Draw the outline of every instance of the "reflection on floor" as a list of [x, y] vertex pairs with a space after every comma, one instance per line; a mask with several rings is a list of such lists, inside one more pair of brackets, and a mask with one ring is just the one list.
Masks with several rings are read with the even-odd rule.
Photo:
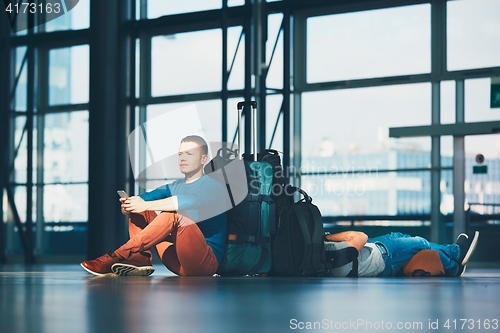
[[500, 269], [469, 269], [463, 278], [335, 278], [181, 277], [174, 276], [165, 269], [159, 268], [151, 277], [95, 277], [87, 273], [77, 265], [2, 265], [0, 269], [0, 333], [22, 333], [176, 332], [260, 332], [321, 331], [415, 331], [467, 331], [471, 332], [500, 331]]

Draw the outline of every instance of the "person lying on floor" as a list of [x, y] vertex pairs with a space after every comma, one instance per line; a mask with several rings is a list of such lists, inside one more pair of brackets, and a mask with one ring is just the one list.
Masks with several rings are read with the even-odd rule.
[[[479, 235], [478, 231], [468, 235], [464, 233], [460, 234], [454, 244], [450, 244], [442, 245], [430, 242], [424, 238], [418, 236], [414, 237], [402, 233], [396, 232], [373, 238], [369, 238], [365, 233], [356, 231], [347, 231], [334, 234], [329, 234], [325, 236], [325, 251], [330, 251], [351, 246], [355, 248], [359, 251], [358, 260], [358, 276], [373, 277], [377, 276], [386, 277], [401, 275], [402, 268], [417, 252], [428, 249], [437, 251], [443, 265], [446, 276], [460, 276], [464, 273], [466, 265], [473, 253], [476, 247]], [[345, 277], [352, 271], [352, 262], [332, 270], [333, 275], [337, 277]]]
[[185, 178], [138, 196], [120, 199], [123, 214], [129, 216], [128, 221], [130, 240], [120, 247], [96, 259], [83, 261], [80, 265], [90, 273], [96, 275], [129, 275], [146, 276], [152, 274], [154, 270], [151, 264], [151, 249], [155, 250], [164, 265], [176, 275], [210, 276], [215, 273], [223, 256], [226, 233], [225, 198], [222, 184], [203, 173], [203, 167], [208, 159], [208, 147], [206, 141], [198, 136], [188, 136], [181, 141], [178, 154], [179, 169], [184, 174]]

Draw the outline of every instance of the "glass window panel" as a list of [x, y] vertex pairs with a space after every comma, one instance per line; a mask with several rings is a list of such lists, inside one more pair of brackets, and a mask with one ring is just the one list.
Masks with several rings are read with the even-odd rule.
[[454, 154], [453, 150], [454, 148], [453, 137], [451, 136], [442, 136], [441, 139], [441, 166], [444, 167], [452, 167], [453, 165], [453, 158]]
[[307, 22], [307, 82], [332, 81], [423, 73], [430, 73], [430, 4], [419, 5], [334, 15], [309, 18]]
[[[14, 168], [13, 181], [20, 184], [26, 183], [27, 181], [28, 152], [27, 147], [27, 134], [24, 130], [27, 118], [23, 116], [15, 117], [14, 124], [14, 149], [19, 148], [16, 153], [14, 150]], [[37, 149], [37, 141], [36, 116], [34, 121], [33, 138], [33, 170], [32, 168], [33, 176], [33, 182], [37, 181], [36, 175], [37, 155], [36, 153]]]
[[44, 146], [44, 183], [63, 182], [83, 182], [88, 181], [88, 122], [89, 118], [88, 111], [81, 111], [77, 112], [51, 114], [45, 115]]
[[73, 185], [44, 185], [44, 200], [43, 204], [44, 208], [44, 222], [88, 222], [88, 184], [75, 184]]
[[15, 91], [14, 105], [13, 109], [17, 111], [27, 111], [27, 73], [28, 61], [25, 62], [23, 67], [23, 61], [27, 51], [27, 47], [20, 47], [15, 50], [15, 78], [19, 77]]
[[49, 52], [49, 105], [87, 103], [89, 98], [89, 45], [83, 45], [67, 48], [54, 49]]
[[210, 141], [220, 141], [222, 137], [221, 126], [222, 123], [221, 100], [209, 100], [207, 101], [188, 102], [154, 105], [149, 105], [147, 108], [147, 119], [149, 120], [165, 113], [185, 107], [193, 104], [196, 108], [205, 138]]
[[269, 68], [268, 69], [266, 84], [268, 88], [283, 89], [283, 34], [280, 34], [280, 30], [283, 18], [282, 14], [269, 15], [268, 22], [268, 39], [266, 44], [267, 66], [271, 60], [271, 57], [276, 40], [278, 37], [278, 43]]
[[147, 7], [148, 5], [148, 18], [150, 19], [168, 15], [183, 13], [202, 11], [221, 8], [222, 4], [221, 0], [188, 1], [168, 0], [148, 0]]
[[319, 155], [346, 154], [355, 154], [370, 151], [384, 151], [398, 149], [424, 151], [430, 151], [430, 140], [426, 138], [395, 139], [388, 137], [388, 127], [430, 125], [431, 119], [431, 85], [427, 83], [419, 84], [374, 87], [366, 88], [317, 92], [303, 94], [302, 115], [302, 147], [303, 157]]
[[442, 81], [441, 84], [441, 111], [440, 109], [441, 115], [441, 124], [450, 124], [455, 123], [456, 107], [456, 88], [455, 81]]
[[[227, 0], [228, 6], [228, 7], [237, 6], [241, 6], [245, 4], [245, 0]], [[224, 1], [226, 0], [221, 0]]]
[[447, 1], [447, 52], [448, 70], [456, 70], [500, 66], [500, 19], [500, 1], [496, 0], [464, 0], [460, 1]]
[[[27, 215], [27, 186], [15, 186], [14, 189], [14, 199], [15, 203], [21, 222], [25, 223]], [[32, 204], [32, 221], [36, 223], [36, 204], [37, 196], [36, 187], [33, 187]]]
[[[242, 33], [242, 29], [241, 25], [236, 27], [232, 27], [228, 29], [228, 70], [230, 70], [230, 74], [228, 82], [228, 90], [244, 89], [244, 73], [245, 65], [244, 61], [245, 51], [245, 37]], [[233, 66], [231, 69], [231, 64]], [[236, 49], [237, 51], [235, 56]]]
[[491, 78], [487, 78], [483, 79], [473, 79], [465, 81], [465, 122], [497, 121], [500, 120], [500, 113], [499, 109], [494, 109], [490, 108], [490, 100]]
[[[16, 20], [16, 25], [15, 23], [16, 29], [24, 29], [16, 32], [14, 32], [14, 35], [18, 36], [27, 35], [27, 31], [29, 30], [25, 29], [26, 28], [27, 26], [27, 15], [20, 15]], [[35, 31], [37, 30], [37, 27], [34, 27]]]
[[[423, 214], [428, 212], [430, 206], [429, 173], [417, 171], [393, 173], [378, 172], [384, 170], [426, 168], [430, 166], [430, 155], [431, 141], [429, 137], [396, 139], [388, 138], [388, 127], [427, 125], [431, 122], [431, 85], [426, 83], [420, 84], [364, 88], [360, 89], [328, 91], [303, 94], [302, 117], [302, 163], [300, 171], [313, 174], [303, 179], [302, 186], [315, 200], [320, 206], [324, 215]], [[340, 197], [332, 197], [332, 187], [338, 192], [342, 189]], [[328, 171], [337, 173], [336, 177], [319, 175]], [[326, 185], [330, 186], [330, 192], [325, 193]], [[319, 191], [316, 197], [315, 191]]]
[[160, 36], [152, 38], [152, 95], [157, 96], [216, 91], [221, 90], [222, 64], [221, 50], [222, 48], [222, 35], [220, 29], [178, 34], [166, 36]]
[[[465, 172], [466, 176], [465, 185], [466, 202], [470, 203], [489, 204], [500, 203], [500, 135], [499, 134], [489, 135], [465, 136], [465, 141], [466, 167]], [[475, 161], [475, 156], [480, 153], [484, 155], [485, 159], [483, 165], [487, 166], [487, 174], [473, 174], [473, 166], [479, 165]], [[483, 214], [489, 214], [494, 213], [493, 209], [496, 209], [495, 213], [498, 213], [498, 207], [475, 205], [470, 210]]]
[[[269, 95], [266, 100], [266, 124], [267, 128], [266, 133], [266, 148], [270, 148], [283, 152], [283, 115], [280, 113], [283, 101], [282, 95]], [[274, 138], [272, 138], [275, 127], [278, 120], [278, 122]], [[271, 145], [271, 139], [273, 140]]]
[[[178, 170], [177, 161], [177, 154], [180, 140], [189, 134], [201, 135], [208, 142], [221, 142], [222, 137], [221, 126], [222, 121], [221, 100], [211, 100], [206, 101], [152, 105], [147, 107], [147, 121], [145, 127], [148, 144], [148, 154], [137, 139], [134, 143], [138, 148], [134, 149], [136, 156], [132, 156], [134, 165], [134, 179], [140, 179], [139, 187], [143, 187], [146, 178], [150, 180], [155, 179], [159, 181], [154, 187], [159, 186], [164, 183], [166, 178], [171, 179], [183, 176]], [[189, 109], [186, 117], [180, 112], [176, 112], [176, 110], [193, 105], [197, 108], [195, 117]]]
[[140, 39], [136, 39], [136, 50], [135, 55], [136, 53], [135, 72], [135, 93], [137, 98], [139, 98], [140, 94], [140, 54], [141, 56], [140, 47]]
[[[236, 145], [238, 142], [237, 129], [238, 131], [238, 122], [237, 103], [242, 101], [245, 99], [242, 97], [238, 97], [234, 98], [228, 99], [228, 141], [233, 143], [233, 138]], [[242, 144], [244, 148], [244, 141], [245, 143], [244, 136], [245, 138], [244, 124], [243, 126], [241, 135], [242, 137]], [[244, 123], [244, 117], [243, 119], [243, 125]]]
[[[430, 214], [430, 172], [423, 171], [417, 172], [379, 172], [375, 166], [367, 166], [370, 162], [370, 158], [383, 159], [389, 160], [394, 157], [399, 158], [399, 152], [378, 153], [377, 156], [366, 155], [362, 156], [352, 156], [348, 159], [342, 156], [332, 157], [330, 162], [338, 167], [338, 173], [326, 176], [312, 175], [302, 177], [302, 188], [314, 199], [314, 203], [319, 207], [323, 216], [374, 215], [393, 215]], [[405, 154], [404, 159], [418, 159], [420, 153], [414, 153], [417, 155]]]
[[441, 200], [440, 209], [441, 213], [445, 215], [452, 214], [454, 210], [453, 182], [453, 170], [442, 170], [441, 173], [440, 192], [441, 190]]
[[15, 118], [14, 123], [14, 149], [18, 148], [17, 152], [14, 150], [14, 168], [13, 181], [17, 183], [27, 183], [27, 136], [24, 130], [26, 123], [26, 117], [21, 116]]
[[496, 160], [500, 158], [500, 134], [493, 134], [489, 135], [483, 135], [465, 136], [465, 148], [466, 158], [471, 160], [472, 165], [476, 165], [475, 161], [475, 157], [477, 154], [481, 154], [485, 157], [485, 161], [483, 164], [487, 165], [489, 161]]
[[48, 32], [64, 30], [74, 30], [85, 29], [89, 28], [90, 4], [90, 0], [79, 0], [75, 7], [65, 14], [49, 22], [45, 23], [45, 31]]

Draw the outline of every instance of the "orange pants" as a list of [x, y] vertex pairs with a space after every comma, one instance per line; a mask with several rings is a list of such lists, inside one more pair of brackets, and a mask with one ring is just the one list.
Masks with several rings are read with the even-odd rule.
[[216, 271], [218, 267], [218, 261], [211, 248], [207, 243], [204, 236], [198, 226], [189, 218], [173, 212], [163, 212], [158, 215], [153, 211], [147, 211], [137, 214], [131, 213], [128, 220], [130, 240], [117, 250], [118, 254], [127, 258], [133, 253], [141, 251], [149, 251], [154, 246], [159, 257], [165, 266], [177, 275], [186, 275], [209, 276], [213, 275]]

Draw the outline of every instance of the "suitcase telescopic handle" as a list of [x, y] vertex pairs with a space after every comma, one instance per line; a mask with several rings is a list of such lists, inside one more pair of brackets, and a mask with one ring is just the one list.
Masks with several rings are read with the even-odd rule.
[[244, 105], [249, 105], [252, 107], [253, 129], [253, 151], [254, 161], [257, 161], [257, 105], [256, 101], [252, 101], [248, 102], [243, 101], [237, 103], [238, 115], [238, 143], [239, 159], [242, 160], [242, 139], [241, 135], [242, 123], [242, 110]]
[[257, 105], [256, 101], [252, 101], [248, 102], [242, 101], [243, 102], [238, 102], [237, 105], [237, 109], [242, 109], [245, 104], [248, 104], [254, 109], [258, 108], [257, 107]]

